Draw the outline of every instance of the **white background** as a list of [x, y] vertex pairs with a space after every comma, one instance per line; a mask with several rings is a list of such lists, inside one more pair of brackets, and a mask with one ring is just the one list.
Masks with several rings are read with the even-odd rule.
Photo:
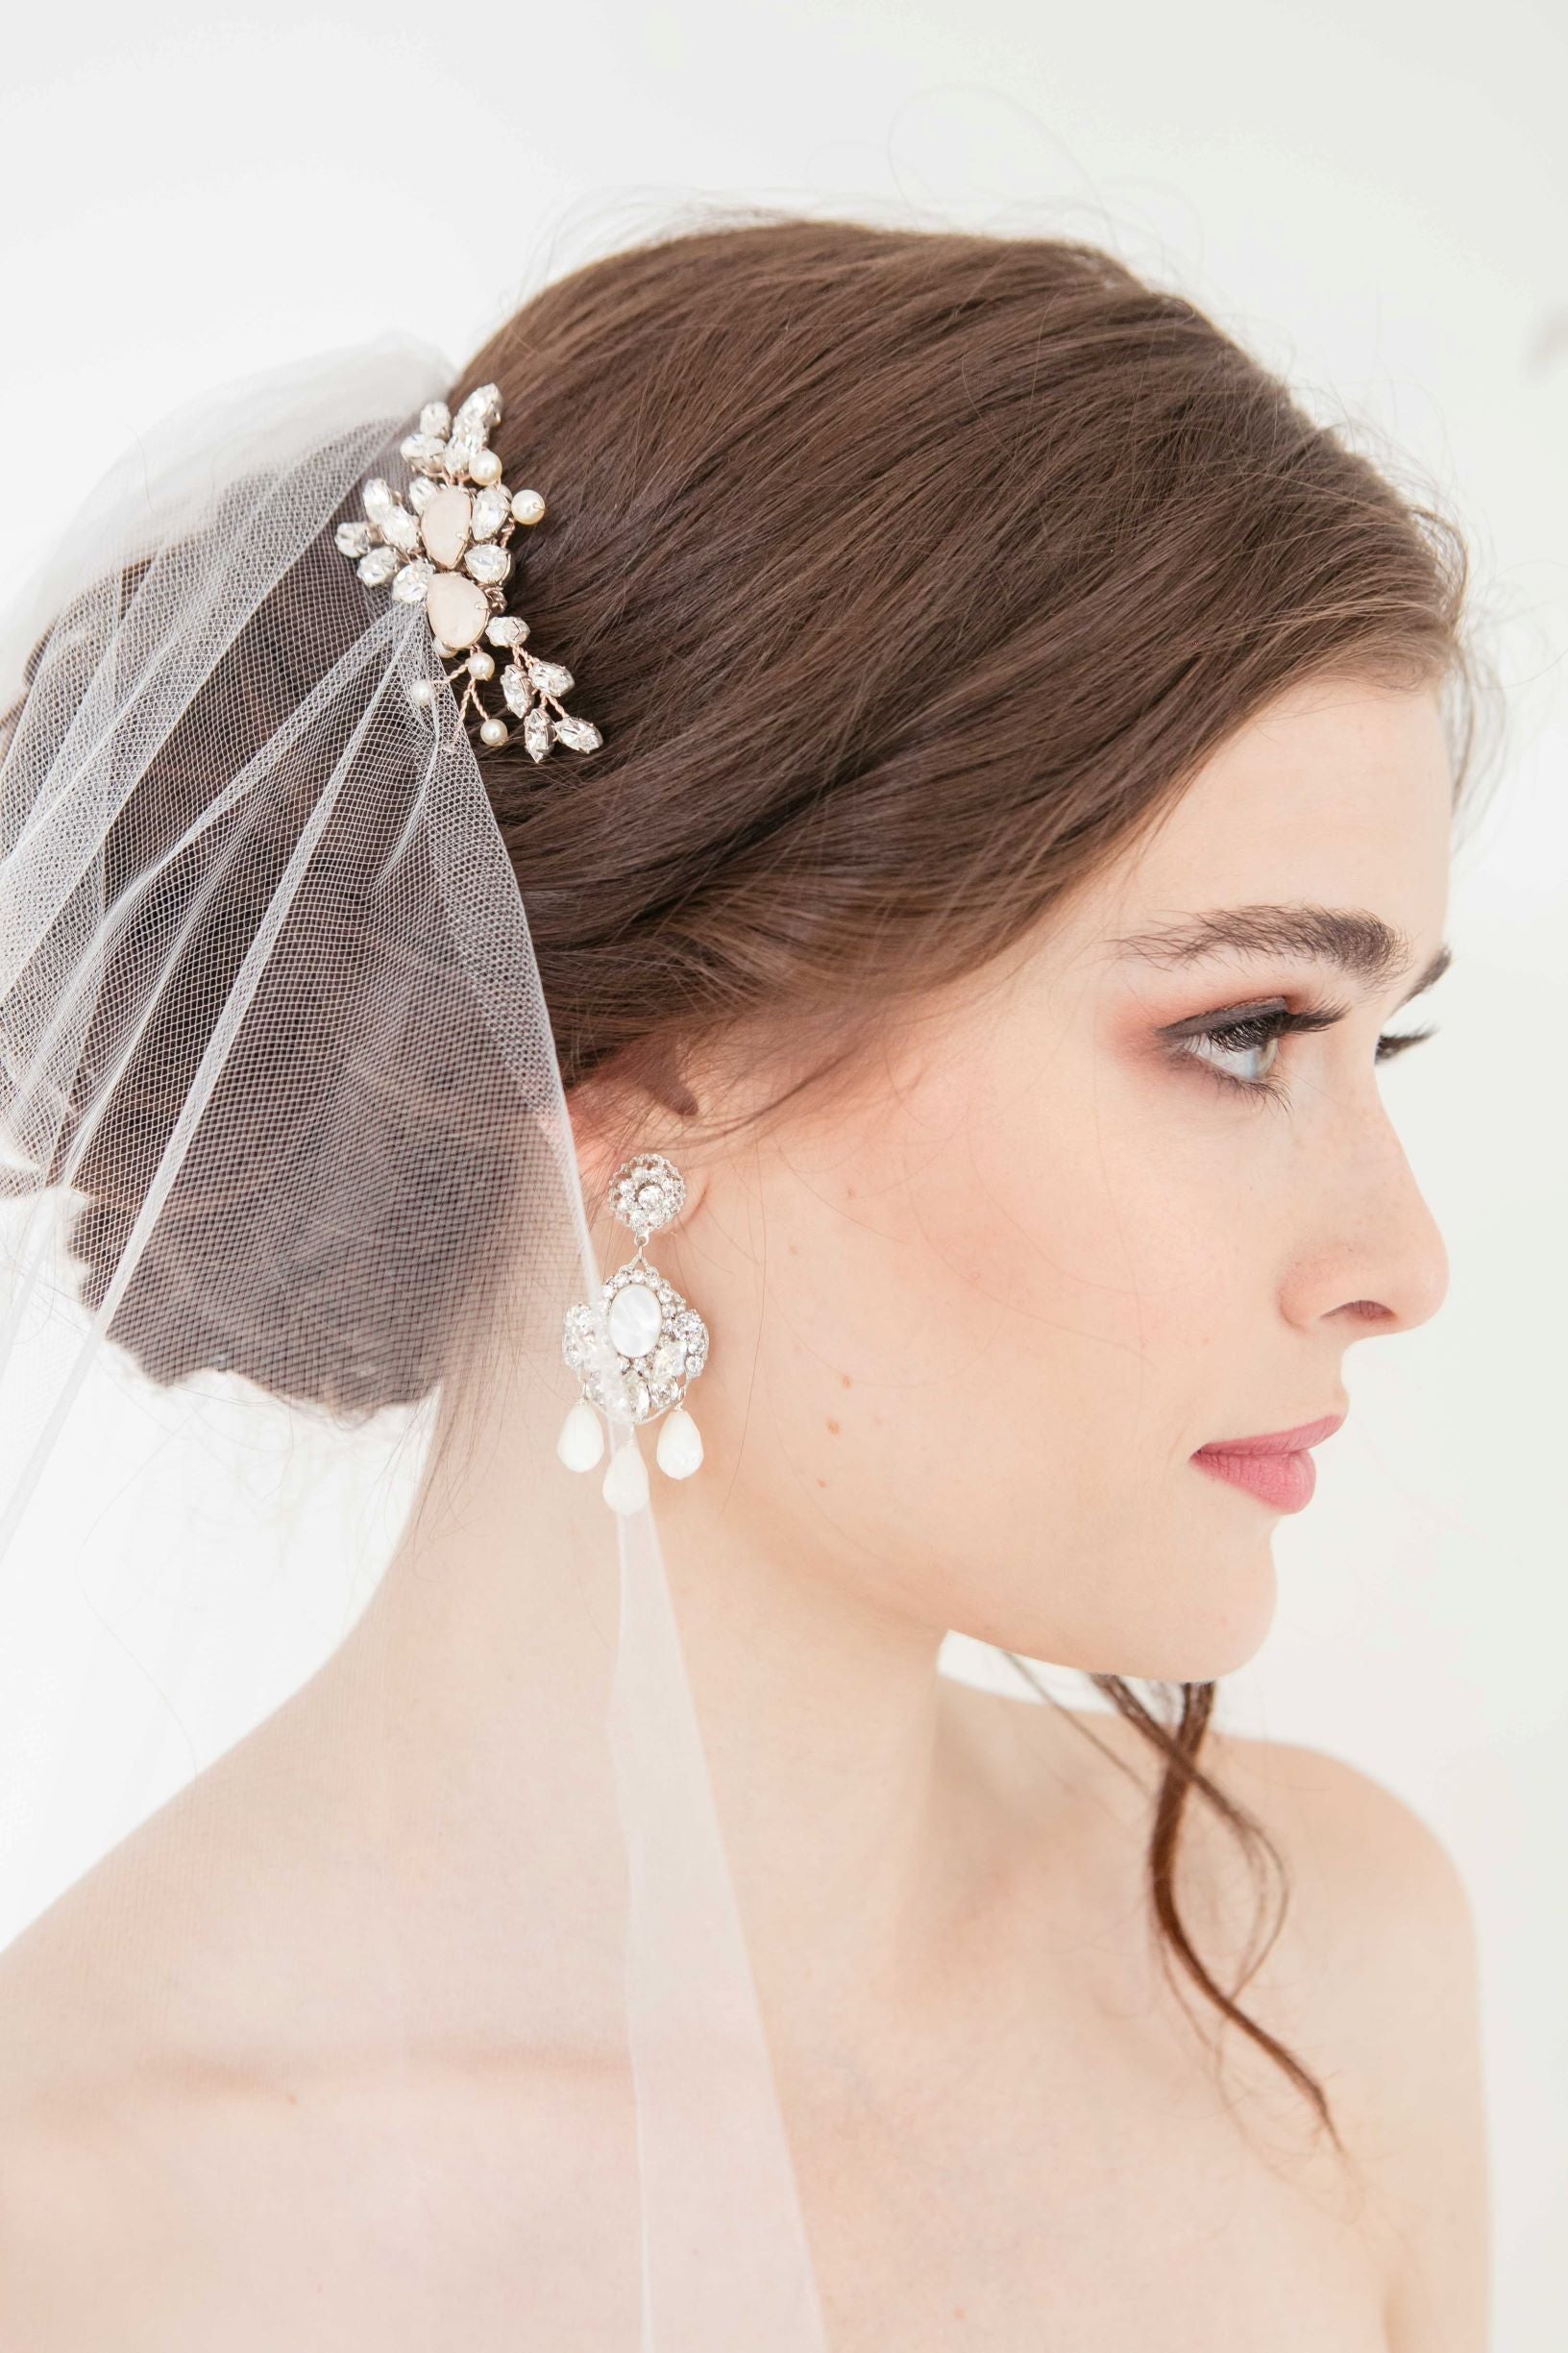
[[1382, 1777], [1438, 1827], [1464, 1868], [1481, 1918], [1496, 2176], [1497, 2346], [1517, 2353], [1560, 2347], [1568, 2084], [1564, 1481], [1565, 1173], [1563, 990], [1568, 977], [1568, 18], [1549, 0], [1418, 7], [1392, 0], [1061, 9], [1036, 0], [851, 0], [758, 8], [698, 0], [464, 11], [273, 0], [265, 7], [30, 8], [12, 16], [0, 100], [0, 431], [7, 453], [5, 565], [22, 570], [137, 428], [210, 381], [401, 324], [462, 357], [546, 277], [707, 200], [1092, 237], [1192, 295], [1334, 413], [1390, 435], [1467, 527], [1478, 556], [1480, 607], [1508, 701], [1504, 774], [1455, 875], [1455, 970], [1427, 1003], [1444, 1041], [1390, 1070], [1386, 1091], [1452, 1252], [1452, 1290], [1433, 1324], [1350, 1356], [1351, 1420], [1323, 1455], [1312, 1508], [1278, 1529], [1282, 1605], [1265, 1652], [1228, 1686], [1222, 1722], [1331, 1749]]

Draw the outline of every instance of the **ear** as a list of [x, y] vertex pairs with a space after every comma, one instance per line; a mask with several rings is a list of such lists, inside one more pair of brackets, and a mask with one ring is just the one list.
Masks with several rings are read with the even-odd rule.
[[701, 1124], [702, 1105], [691, 1086], [674, 1042], [649, 1041], [620, 1057], [614, 1069], [602, 1068], [575, 1086], [566, 1096], [591, 1221], [599, 1215], [607, 1188], [624, 1161], [642, 1151], [663, 1151], [691, 1178], [682, 1157]]
[[568, 1093], [567, 1103], [590, 1223], [599, 1222], [609, 1187], [624, 1163], [643, 1152], [665, 1152], [692, 1185], [696, 1172], [690, 1162], [693, 1124], [674, 1114], [667, 1102], [651, 1098], [645, 1089], [630, 1087], [623, 1080], [613, 1086], [593, 1079], [581, 1083]]

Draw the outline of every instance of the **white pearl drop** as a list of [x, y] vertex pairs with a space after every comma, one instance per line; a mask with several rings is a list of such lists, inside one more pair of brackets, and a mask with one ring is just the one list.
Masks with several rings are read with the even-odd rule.
[[428, 706], [432, 702], [434, 696], [434, 686], [432, 681], [428, 678], [418, 678], [409, 687], [409, 699], [418, 706]]
[[614, 1453], [602, 1483], [603, 1499], [621, 1516], [630, 1515], [648, 1503], [649, 1490], [647, 1468], [633, 1437]]
[[678, 1480], [690, 1476], [700, 1464], [703, 1458], [702, 1440], [695, 1420], [684, 1407], [677, 1406], [671, 1410], [660, 1427], [656, 1449], [658, 1466], [670, 1477]]
[[507, 741], [508, 731], [504, 723], [496, 718], [488, 718], [482, 723], [479, 732], [482, 743], [489, 748], [498, 748]]
[[544, 498], [537, 491], [530, 489], [522, 489], [515, 494], [511, 502], [511, 513], [517, 523], [527, 526], [532, 526], [541, 520], [546, 510]]
[[478, 451], [471, 461], [468, 470], [472, 478], [482, 486], [498, 481], [502, 472], [502, 460], [495, 452], [486, 448]]
[[466, 666], [470, 674], [480, 680], [488, 680], [495, 674], [495, 659], [486, 651], [481, 649], [470, 654]]
[[601, 1458], [604, 1448], [604, 1434], [600, 1418], [586, 1399], [579, 1398], [565, 1417], [558, 1436], [556, 1449], [559, 1458], [570, 1470], [585, 1472], [595, 1467]]

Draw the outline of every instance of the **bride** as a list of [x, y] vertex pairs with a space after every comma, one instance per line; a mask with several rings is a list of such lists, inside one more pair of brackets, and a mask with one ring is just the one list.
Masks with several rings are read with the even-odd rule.
[[[247, 1416], [291, 1415], [305, 1444], [429, 1411], [417, 1490], [362, 1611], [308, 1675], [46, 1905], [0, 1957], [0, 2345], [6, 2353], [658, 2347], [670, 2353], [1123, 2352], [1479, 2353], [1486, 2339], [1486, 2202], [1472, 1921], [1453, 1861], [1403, 1802], [1330, 1754], [1213, 1729], [1216, 1684], [1266, 1640], [1275, 1596], [1271, 1537], [1349, 1407], [1349, 1350], [1438, 1311], [1446, 1259], [1379, 1091], [1437, 975], [1467, 740], [1459, 550], [1199, 312], [1086, 246], [781, 219], [675, 235], [580, 269], [527, 304], [449, 383], [388, 344], [234, 399], [199, 465], [196, 411], [171, 440], [156, 543], [133, 497], [71, 578], [9, 721], [5, 900], [33, 950], [6, 967], [7, 1123], [34, 1208], [73, 1187], [72, 1281], [147, 1407], [114, 1428], [114, 1494], [141, 1480], [210, 1581], [269, 1505], [245, 1474]], [[938, 1675], [954, 1628], [1016, 1658], [1017, 1698]], [[1101, 1705], [1041, 1704], [1028, 1661], [1084, 1671]], [[87, 1539], [110, 1561], [125, 1513], [100, 1497]]]

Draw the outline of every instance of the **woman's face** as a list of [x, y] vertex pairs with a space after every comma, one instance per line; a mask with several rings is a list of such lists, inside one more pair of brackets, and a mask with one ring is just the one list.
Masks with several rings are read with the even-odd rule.
[[[1451, 772], [1433, 694], [1322, 680], [1285, 696], [1214, 755], [1149, 837], [1059, 911], [1029, 950], [913, 1019], [851, 1098], [696, 1166], [687, 1213], [649, 1252], [709, 1321], [713, 1354], [686, 1402], [704, 1433], [705, 1464], [683, 1483], [653, 1473], [655, 1513], [675, 1539], [766, 1553], [791, 1573], [846, 1581], [874, 1606], [1082, 1670], [1199, 1680], [1236, 1669], [1263, 1640], [1274, 1605], [1271, 1537], [1284, 1506], [1212, 1475], [1193, 1460], [1202, 1446], [1306, 1425], [1346, 1408], [1345, 1353], [1355, 1341], [1421, 1325], [1446, 1292], [1446, 1254], [1384, 1108], [1377, 1042], [1418, 1028], [1417, 1008], [1393, 1017], [1441, 946], [1450, 857]], [[1249, 949], [1214, 936], [1241, 919], [1253, 930]], [[1329, 959], [1335, 939], [1360, 953], [1356, 971]], [[1317, 1025], [1273, 1038], [1279, 1011]]]

